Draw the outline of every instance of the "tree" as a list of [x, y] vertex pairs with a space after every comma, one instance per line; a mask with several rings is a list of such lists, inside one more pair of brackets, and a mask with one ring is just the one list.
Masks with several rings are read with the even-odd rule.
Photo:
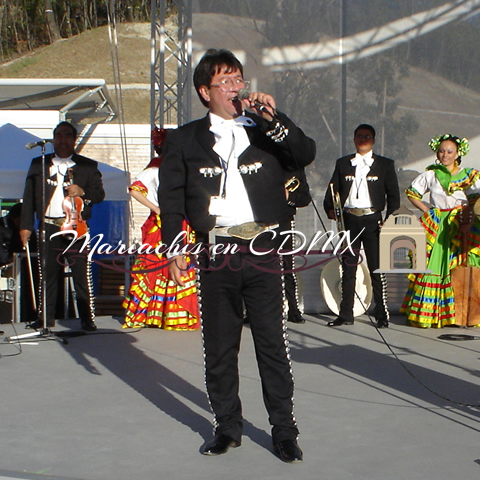
[[[339, 144], [339, 119], [338, 68], [333, 68], [306, 70], [298, 69], [273, 73], [275, 99], [279, 109], [288, 113], [291, 118], [299, 124], [306, 133], [317, 141], [317, 158], [312, 166], [308, 168], [309, 183], [313, 191], [324, 192], [326, 183], [331, 173], [332, 159], [338, 158]], [[338, 36], [338, 8], [329, 1], [307, 0], [300, 2], [289, 0], [274, 0], [267, 18], [265, 28], [265, 47], [272, 47], [316, 42], [320, 40]], [[311, 19], [321, 19], [312, 23]]]
[[107, 23], [107, 2], [113, 2], [116, 21], [119, 23], [127, 21], [150, 21], [150, 0], [28, 0], [0, 0], [0, 61], [7, 61], [16, 56], [21, 55], [38, 47], [52, 43], [62, 38], [66, 38]]
[[46, 23], [48, 28], [48, 30], [50, 37], [50, 42], [52, 43], [60, 39], [61, 39], [61, 35], [54, 13], [53, 9], [52, 0], [44, 0], [45, 12]]
[[405, 147], [408, 143], [408, 139], [418, 130], [419, 125], [414, 116], [410, 114], [400, 116], [397, 111], [398, 107], [397, 97], [402, 88], [401, 80], [408, 75], [408, 65], [395, 50], [383, 54], [365, 58], [360, 61], [352, 63], [349, 67], [349, 76], [351, 92], [349, 96], [352, 100], [348, 104], [347, 108], [348, 118], [348, 129], [353, 133], [354, 128], [361, 123], [371, 123], [376, 127], [377, 133], [375, 150], [382, 155], [394, 158], [399, 166], [407, 159], [408, 151]]

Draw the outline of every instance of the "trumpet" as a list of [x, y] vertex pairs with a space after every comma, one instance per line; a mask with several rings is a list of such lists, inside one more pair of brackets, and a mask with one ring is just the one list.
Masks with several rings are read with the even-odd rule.
[[334, 187], [333, 183], [330, 183], [330, 186], [333, 204], [333, 208], [338, 232], [345, 231], [345, 226], [343, 216], [343, 212], [339, 193], [334, 191]]
[[293, 176], [285, 183], [285, 189], [291, 192], [295, 191], [300, 185], [300, 181], [297, 177]]
[[[334, 214], [336, 222], [337, 230], [337, 234], [340, 234], [340, 232], [345, 232], [345, 227], [342, 208], [341, 201], [339, 193], [334, 191], [334, 187], [333, 183], [330, 183], [331, 194], [332, 196]], [[347, 243], [345, 237], [345, 233], [343, 234], [340, 246], [342, 250], [347, 247]]]

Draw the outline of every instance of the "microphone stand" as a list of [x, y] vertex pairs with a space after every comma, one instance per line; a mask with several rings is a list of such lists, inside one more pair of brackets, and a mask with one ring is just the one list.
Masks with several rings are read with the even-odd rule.
[[[46, 237], [45, 224], [46, 200], [46, 158], [45, 154], [47, 141], [43, 141], [33, 145], [27, 143], [27, 148], [30, 149], [40, 145], [42, 149], [41, 162], [41, 209], [39, 221], [40, 225], [39, 231], [40, 235], [39, 244], [40, 268], [40, 286], [41, 298], [38, 306], [41, 311], [39, 318], [42, 322], [42, 328], [33, 332], [9, 337], [6, 338], [7, 341], [37, 338], [40, 337], [47, 339], [58, 340], [65, 344], [69, 342], [64, 338], [60, 338], [47, 327], [46, 306]], [[27, 249], [27, 255], [29, 255], [29, 249]]]

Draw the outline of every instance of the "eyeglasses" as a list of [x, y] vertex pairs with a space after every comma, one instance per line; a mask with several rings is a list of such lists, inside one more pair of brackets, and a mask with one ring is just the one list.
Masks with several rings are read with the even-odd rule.
[[217, 84], [210, 84], [210, 87], [218, 87], [220, 91], [225, 92], [225, 93], [231, 91], [234, 87], [247, 88], [247, 90], [251, 82], [247, 81], [246, 81], [241, 78], [224, 78]]

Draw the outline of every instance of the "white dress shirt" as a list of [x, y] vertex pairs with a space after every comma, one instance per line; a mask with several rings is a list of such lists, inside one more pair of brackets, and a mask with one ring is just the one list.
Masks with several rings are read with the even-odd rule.
[[64, 217], [65, 213], [63, 209], [63, 201], [65, 197], [64, 183], [66, 182], [67, 170], [75, 165], [75, 163], [71, 158], [71, 156], [67, 158], [62, 158], [55, 156], [52, 160], [53, 165], [50, 166], [49, 176], [50, 178], [56, 175], [56, 187], [46, 211], [45, 215], [46, 217], [55, 218]]
[[371, 200], [367, 182], [367, 177], [374, 160], [372, 156], [373, 154], [373, 150], [362, 156], [358, 152], [351, 161], [352, 165], [356, 167], [355, 174], [349, 194], [344, 205], [345, 208], [368, 208], [372, 207], [372, 202]]
[[211, 198], [209, 213], [216, 216], [216, 226], [234, 226], [253, 221], [254, 217], [249, 198], [240, 172], [238, 168], [238, 157], [251, 145], [244, 127], [255, 126], [255, 122], [247, 117], [241, 117], [231, 120], [225, 120], [210, 112], [211, 130], [214, 134], [216, 142], [213, 149], [221, 158], [222, 166], [219, 195]]

